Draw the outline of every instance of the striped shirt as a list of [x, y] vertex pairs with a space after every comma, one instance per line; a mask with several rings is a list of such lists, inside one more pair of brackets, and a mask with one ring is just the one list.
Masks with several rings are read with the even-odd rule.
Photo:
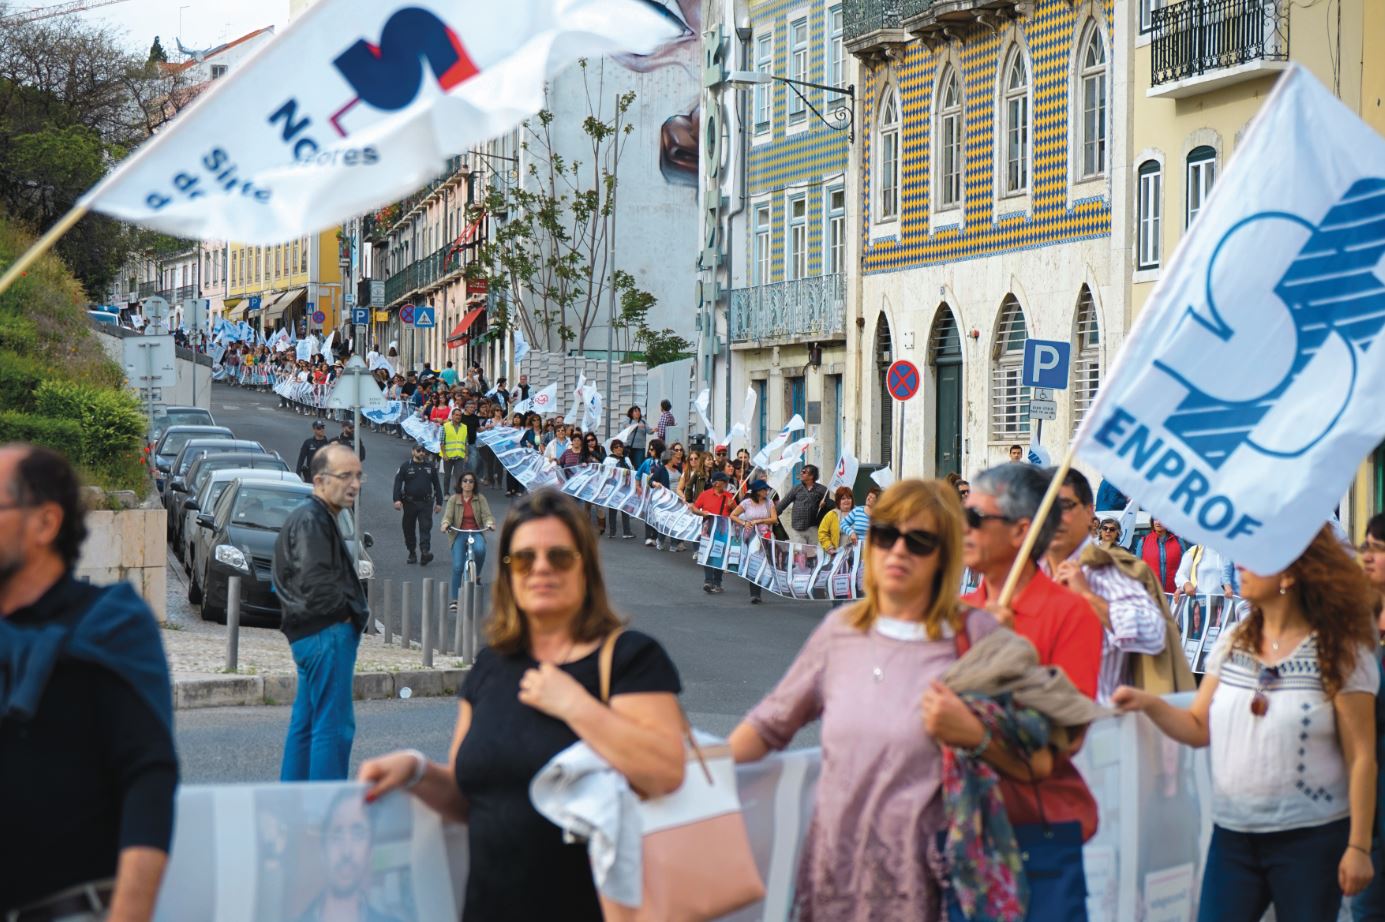
[[858, 541], [864, 541], [870, 524], [870, 514], [865, 506], [856, 506], [842, 518], [840, 526], [842, 533], [851, 533], [855, 535]]
[[675, 417], [671, 411], [666, 410], [661, 412], [656, 425], [656, 435], [661, 440], [666, 441], [667, 437], [667, 429], [676, 424]]
[[[1129, 680], [1128, 658], [1131, 653], [1154, 655], [1163, 651], [1167, 639], [1163, 611], [1138, 581], [1125, 575], [1115, 566], [1096, 568], [1083, 566], [1082, 571], [1093, 593], [1108, 603], [1110, 627], [1103, 630], [1103, 645], [1099, 672], [1097, 702], [1108, 705], [1115, 689]], [[1078, 560], [1089, 541], [1090, 537], [1070, 555], [1069, 560]], [[1053, 575], [1045, 558], [1039, 564], [1047, 575]]]

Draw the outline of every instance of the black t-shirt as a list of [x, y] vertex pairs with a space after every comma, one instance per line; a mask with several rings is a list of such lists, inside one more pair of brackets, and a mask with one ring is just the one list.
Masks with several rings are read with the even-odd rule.
[[[464, 922], [528, 922], [542, 919], [601, 922], [602, 917], [585, 844], [563, 844], [561, 831], [536, 811], [529, 798], [529, 782], [554, 756], [579, 740], [567, 724], [518, 702], [519, 683], [524, 673], [538, 664], [528, 653], [505, 655], [483, 649], [458, 694], [472, 706], [471, 724], [458, 752], [455, 769], [459, 787], [469, 805], [468, 833], [470, 862]], [[680, 692], [681, 685], [675, 666], [658, 642], [643, 633], [628, 630], [617, 639], [613, 658], [611, 693]], [[595, 697], [599, 695], [599, 650], [562, 667]]]
[[[63, 657], [56, 665], [31, 721], [0, 720], [0, 914], [78, 884], [114, 877], [119, 850], [136, 845], [168, 850], [173, 827], [173, 793], [178, 779], [172, 734], [129, 683], [105, 667]], [[31, 607], [11, 614], [12, 624], [36, 624], [92, 605], [101, 589], [66, 577]]]

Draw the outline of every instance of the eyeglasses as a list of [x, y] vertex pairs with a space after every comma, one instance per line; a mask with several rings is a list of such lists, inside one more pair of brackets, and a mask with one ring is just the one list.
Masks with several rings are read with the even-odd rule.
[[1385, 554], [1385, 543], [1377, 540], [1368, 538], [1359, 545], [1358, 550], [1360, 554]]
[[1069, 512], [1078, 507], [1079, 503], [1074, 500], [1062, 497], [1059, 497], [1056, 501], [1062, 512]]
[[892, 526], [880, 524], [872, 524], [868, 531], [869, 542], [877, 549], [887, 551], [893, 548], [902, 536], [907, 551], [914, 556], [923, 557], [930, 556], [938, 550], [942, 539], [938, 534], [924, 530], [916, 530], [904, 531]]
[[323, 472], [322, 476], [331, 477], [343, 483], [347, 483], [353, 481], [364, 484], [367, 478], [365, 472], [341, 472], [337, 473], [327, 472]]
[[1279, 666], [1273, 667], [1264, 667], [1260, 670], [1256, 689], [1250, 703], [1250, 709], [1253, 716], [1261, 717], [1266, 714], [1269, 706], [1269, 699], [1266, 693], [1267, 689], [1279, 678]]
[[[576, 548], [559, 546], [545, 549], [542, 553], [552, 568], [559, 572], [567, 572], [574, 568], [582, 555]], [[540, 550], [526, 548], [514, 551], [503, 558], [503, 562], [512, 568], [517, 575], [524, 576], [532, 571], [540, 555]]]
[[1114, 525], [1108, 525], [1102, 524], [1099, 530], [1102, 532], [1114, 532], [1118, 531], [1118, 527]]
[[971, 507], [965, 507], [965, 523], [967, 527], [974, 530], [981, 528], [986, 521], [993, 520], [1009, 523], [1013, 523], [1016, 519], [1000, 514], [990, 514], [982, 513]]
[[958, 491], [960, 498], [964, 499], [970, 496], [970, 490], [960, 490]]

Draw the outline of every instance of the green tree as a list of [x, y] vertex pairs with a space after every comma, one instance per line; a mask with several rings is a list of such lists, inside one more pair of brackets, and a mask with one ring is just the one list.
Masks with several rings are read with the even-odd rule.
[[151, 46], [148, 57], [148, 63], [152, 64], [159, 63], [167, 63], [168, 60], [167, 55], [161, 43], [160, 37], [156, 35]]

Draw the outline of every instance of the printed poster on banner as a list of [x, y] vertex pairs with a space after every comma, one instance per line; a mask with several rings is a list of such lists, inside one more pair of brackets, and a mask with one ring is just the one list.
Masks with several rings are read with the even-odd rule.
[[1360, 463], [1385, 437], [1385, 244], [1385, 140], [1305, 70], [1291, 65], [1251, 125], [1141, 313], [1075, 438], [1077, 454], [1181, 537], [1211, 546], [1256, 573], [1278, 573], [1293, 561], [1326, 522], [1354, 477]]

